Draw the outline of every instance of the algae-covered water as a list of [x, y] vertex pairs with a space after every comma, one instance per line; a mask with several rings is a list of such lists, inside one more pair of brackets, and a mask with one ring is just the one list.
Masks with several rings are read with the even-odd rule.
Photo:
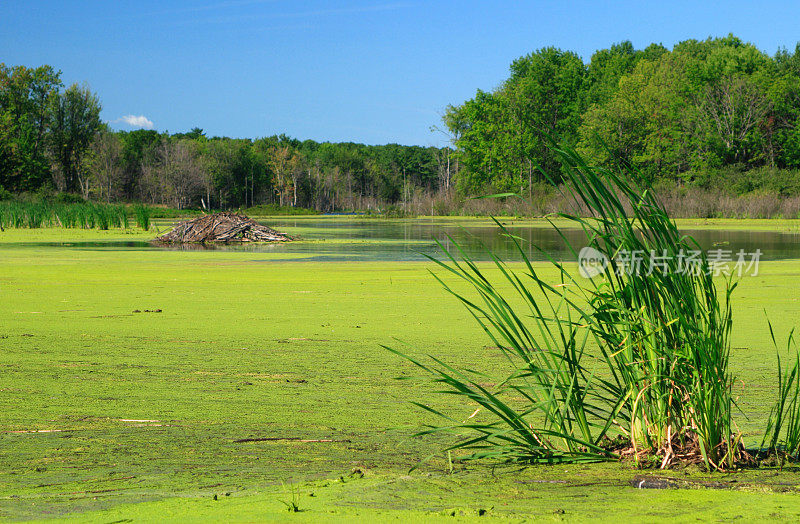
[[[343, 217], [261, 219], [262, 223], [294, 236], [301, 241], [283, 244], [247, 244], [166, 246], [154, 244], [144, 239], [31, 243], [40, 247], [48, 245], [81, 249], [161, 250], [165, 249], [258, 252], [286, 255], [294, 261], [341, 261], [354, 260], [378, 262], [424, 260], [426, 255], [442, 258], [443, 254], [438, 242], [451, 251], [454, 241], [463, 248], [466, 254], [476, 260], [488, 260], [488, 250], [504, 259], [513, 259], [518, 256], [513, 240], [495, 224], [487, 220], [454, 220], [438, 219], [390, 220]], [[761, 260], [800, 259], [800, 232], [731, 228], [697, 229], [690, 226], [682, 231], [693, 237], [704, 250], [718, 249], [729, 250], [734, 254], [741, 250], [749, 254], [761, 250]], [[523, 240], [522, 245], [531, 260], [573, 260], [575, 256], [569, 245], [578, 251], [585, 243], [585, 232], [574, 228], [563, 228], [559, 234], [545, 221], [508, 220], [502, 221], [508, 233]], [[163, 222], [158, 225], [160, 232], [169, 227], [169, 223]]]
[[[263, 222], [303, 239], [286, 245], [219, 246], [215, 249], [167, 249], [150, 244], [154, 231], [49, 229], [0, 231], [0, 512], [0, 521], [68, 517], [80, 522], [159, 521], [286, 521], [409, 521], [451, 519], [650, 521], [800, 519], [800, 480], [792, 469], [709, 474], [694, 469], [665, 472], [640, 471], [626, 464], [494, 468], [494, 464], [463, 462], [442, 452], [454, 435], [412, 436], [435, 418], [411, 403], [431, 400], [439, 408], [468, 417], [476, 408], [433, 393], [435, 385], [405, 380], [419, 371], [381, 346], [389, 345], [410, 354], [434, 354], [453, 366], [503, 374], [507, 362], [467, 312], [428, 272], [449, 278], [419, 253], [437, 254], [434, 240], [454, 236], [473, 257], [485, 258], [480, 243], [511, 259], [511, 244], [488, 219], [398, 220], [316, 217], [267, 219]], [[748, 445], [757, 445], [770, 407], [776, 379], [776, 355], [766, 323], [769, 318], [781, 343], [800, 317], [800, 265], [794, 260], [769, 260], [756, 277], [742, 278], [735, 294], [731, 366], [736, 377], [736, 420]], [[686, 224], [703, 247], [764, 252], [764, 259], [799, 258], [796, 224], [746, 222], [704, 229], [702, 224]], [[510, 231], [558, 258], [571, 256], [545, 221], [505, 221]], [[698, 489], [644, 490], [634, 488], [639, 475], [665, 475], [695, 482]], [[536, 269], [542, 278], [558, 280], [559, 274], [545, 262]], [[289, 515], [285, 502], [296, 501], [302, 512]], [[580, 247], [580, 231], [564, 233]], [[701, 489], [704, 481], [730, 489]], [[484, 263], [489, 279], [502, 276]], [[542, 257], [528, 244], [532, 258]]]

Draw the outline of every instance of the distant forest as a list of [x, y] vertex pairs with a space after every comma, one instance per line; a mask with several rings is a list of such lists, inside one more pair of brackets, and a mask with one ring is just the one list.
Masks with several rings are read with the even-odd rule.
[[390, 145], [374, 146], [352, 143], [320, 143], [310, 140], [301, 141], [282, 135], [251, 140], [206, 136], [199, 127], [184, 133], [169, 134], [152, 130], [114, 131], [99, 119], [101, 105], [97, 95], [77, 84], [63, 89], [59, 73], [50, 66], [32, 67], [0, 65], [0, 186], [5, 192], [28, 193], [60, 191], [78, 194], [85, 198], [106, 201], [138, 201], [175, 207], [235, 208], [266, 204], [307, 207], [322, 211], [373, 209], [410, 200], [416, 195], [448, 190], [457, 167], [451, 148]]
[[548, 47], [517, 59], [510, 65], [510, 76], [491, 92], [478, 90], [474, 98], [446, 108], [442, 129], [450, 136], [450, 148], [303, 141], [281, 135], [251, 140], [208, 136], [199, 128], [173, 135], [150, 130], [112, 131], [99, 118], [100, 98], [80, 84], [63, 88], [59, 73], [49, 65], [35, 68], [0, 66], [0, 187], [15, 193], [65, 191], [104, 201], [139, 201], [176, 207], [238, 208], [264, 204], [313, 208], [320, 211], [379, 210], [395, 207], [415, 213], [448, 214], [469, 211], [469, 196], [501, 191], [519, 192], [527, 201], [521, 212], [548, 212], [558, 207], [553, 192], [544, 186], [540, 169], [557, 179], [560, 168], [546, 142], [551, 136], [583, 153], [591, 162], [613, 167], [622, 162], [633, 166], [674, 205], [684, 206], [677, 213], [691, 215], [796, 216], [800, 211], [800, 46], [769, 55], [731, 35], [723, 38], [683, 41], [670, 50], [657, 43], [637, 51], [629, 41], [595, 52], [587, 65], [576, 53]]

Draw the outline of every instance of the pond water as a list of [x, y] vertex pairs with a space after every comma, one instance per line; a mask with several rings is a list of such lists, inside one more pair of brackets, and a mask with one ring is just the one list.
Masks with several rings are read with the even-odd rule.
[[[321, 217], [317, 218], [289, 218], [271, 219], [266, 223], [274, 228], [298, 237], [305, 241], [282, 244], [259, 244], [169, 247], [157, 246], [144, 241], [126, 242], [77, 242], [66, 244], [52, 244], [79, 249], [119, 249], [142, 250], [173, 249], [208, 249], [224, 251], [242, 251], [301, 255], [293, 260], [362, 261], [401, 261], [424, 260], [423, 253], [441, 258], [442, 252], [436, 244], [437, 239], [449, 249], [453, 247], [448, 236], [459, 243], [470, 256], [477, 260], [487, 260], [486, 247], [506, 260], [516, 259], [514, 244], [496, 226], [484, 221], [452, 221], [433, 219], [392, 220]], [[736, 253], [742, 248], [747, 254], [761, 249], [761, 260], [800, 259], [800, 233], [785, 233], [772, 231], [723, 230], [702, 229], [683, 231], [695, 238], [703, 249], [726, 249]], [[523, 246], [532, 260], [546, 260], [546, 256], [539, 251], [536, 246], [557, 260], [575, 260], [564, 240], [549, 226], [507, 220], [505, 224], [510, 233], [524, 239]], [[565, 237], [577, 250], [585, 245], [585, 236], [581, 230], [563, 230]]]

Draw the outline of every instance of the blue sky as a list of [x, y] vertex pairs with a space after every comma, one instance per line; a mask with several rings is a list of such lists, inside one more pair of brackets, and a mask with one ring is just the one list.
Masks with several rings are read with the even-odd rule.
[[446, 106], [472, 97], [478, 88], [489, 90], [505, 79], [511, 60], [549, 44], [578, 52], [587, 62], [593, 51], [629, 38], [638, 49], [656, 41], [669, 47], [683, 39], [725, 35], [731, 32], [771, 54], [781, 46], [792, 48], [800, 38], [800, 8], [789, 2], [643, 2], [574, 2], [366, 1], [200, 0], [192, 2], [104, 1], [71, 2], [7, 1], [0, 3], [0, 63], [33, 66], [47, 63], [62, 71], [64, 83], [82, 82], [98, 93], [103, 105], [102, 118], [121, 130], [152, 124], [156, 130], [176, 132], [199, 126], [210, 136], [257, 137], [283, 133], [305, 140], [442, 145], [446, 137], [431, 130]]

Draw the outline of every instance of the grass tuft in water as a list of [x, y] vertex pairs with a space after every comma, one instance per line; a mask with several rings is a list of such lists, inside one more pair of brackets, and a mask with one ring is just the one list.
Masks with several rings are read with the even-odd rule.
[[[729, 370], [731, 316], [730, 297], [736, 285], [728, 278], [719, 290], [702, 250], [693, 271], [680, 270], [686, 253], [700, 250], [695, 240], [682, 235], [652, 193], [634, 184], [635, 173], [621, 173], [589, 166], [574, 150], [555, 148], [562, 162], [564, 192], [582, 214], [557, 214], [585, 232], [585, 245], [596, 250], [608, 262], [594, 279], [583, 279], [563, 262], [549, 259], [560, 275], [557, 281], [541, 279], [518, 239], [497, 223], [516, 247], [524, 269], [518, 272], [492, 254], [497, 283], [456, 244], [444, 262], [430, 258], [449, 275], [467, 283], [474, 292], [468, 296], [434, 275], [466, 307], [510, 364], [501, 378], [488, 371], [458, 370], [433, 356], [421, 360], [395, 351], [426, 371], [442, 393], [463, 399], [465, 413], [447, 414], [421, 402], [416, 404], [447, 421], [444, 425], [428, 426], [421, 434], [455, 430], [461, 438], [447, 450], [468, 450], [472, 459], [489, 458], [532, 463], [588, 462], [628, 458], [638, 463], [665, 468], [677, 463], [699, 463], [710, 469], [728, 469], [749, 459], [731, 417], [733, 376]], [[657, 254], [665, 264], [660, 271], [631, 271], [620, 260], [623, 253]], [[577, 260], [579, 250], [569, 247]]]
[[148, 231], [150, 227], [150, 209], [143, 205], [139, 204], [134, 206], [134, 212], [136, 219], [137, 226], [146, 231]]
[[[786, 459], [795, 461], [800, 460], [800, 353], [792, 330], [788, 337], [786, 347], [787, 360], [785, 366], [781, 363], [781, 352], [778, 350], [777, 384], [777, 398], [770, 412], [765, 432], [759, 452], [763, 457], [777, 456], [782, 462]], [[777, 350], [777, 344], [771, 322], [769, 327], [772, 340]]]
[[[80, 203], [60, 203], [43, 200], [34, 202], [16, 201], [0, 201], [0, 228], [28, 228], [33, 229], [47, 227], [82, 228], [87, 229], [98, 228], [102, 230], [106, 230], [112, 227], [119, 228], [129, 228], [128, 206], [86, 202]], [[149, 230], [151, 209], [142, 205], [135, 205], [134, 209], [137, 225], [145, 230]]]

